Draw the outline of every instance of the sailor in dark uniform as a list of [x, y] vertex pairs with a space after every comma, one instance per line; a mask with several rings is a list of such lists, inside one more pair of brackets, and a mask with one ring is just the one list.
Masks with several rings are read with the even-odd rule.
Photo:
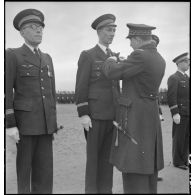
[[51, 194], [53, 186], [53, 153], [52, 145], [53, 133], [57, 131], [56, 115], [55, 82], [53, 64], [50, 55], [41, 51], [38, 47], [42, 40], [42, 36], [44, 27], [44, 14], [38, 10], [32, 9], [26, 9], [16, 15], [13, 22], [15, 28], [19, 31], [25, 42], [22, 47], [6, 50], [6, 129], [6, 133], [15, 139], [17, 143], [17, 156], [16, 165], [17, 175], [18, 193], [21, 194], [33, 193], [43, 194], [41, 193]]
[[112, 193], [113, 175], [113, 166], [109, 162], [109, 158], [111, 143], [113, 132], [113, 121], [115, 117], [115, 110], [113, 92], [118, 86], [116, 82], [108, 80], [101, 72], [101, 66], [108, 57], [116, 54], [112, 52], [109, 46], [112, 42], [115, 34], [116, 27], [115, 20], [115, 16], [111, 14], [106, 14], [95, 19], [91, 26], [97, 33], [99, 40], [98, 44], [91, 49], [82, 51], [78, 61], [78, 67], [76, 79], [76, 87], [75, 91], [77, 110], [86, 134], [87, 142], [87, 156], [85, 180], [85, 193]]
[[189, 136], [190, 132], [189, 119], [190, 114], [189, 111], [190, 102], [189, 91], [189, 77], [185, 72], [189, 69], [190, 61], [189, 63], [188, 53], [184, 53], [180, 55], [173, 59], [173, 62], [176, 63], [178, 69], [177, 72], [172, 75], [168, 78], [168, 90], [167, 95], [168, 103], [173, 118], [172, 137], [173, 142], [172, 143], [172, 149], [173, 165], [181, 169], [187, 170], [188, 168], [189, 145]]

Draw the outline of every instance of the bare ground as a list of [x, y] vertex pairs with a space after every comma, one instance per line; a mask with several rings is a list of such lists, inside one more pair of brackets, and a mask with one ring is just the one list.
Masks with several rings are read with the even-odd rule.
[[[57, 106], [58, 123], [64, 125], [64, 130], [60, 131], [57, 135], [55, 135], [53, 152], [54, 150], [54, 185], [53, 194], [80, 194], [84, 193], [84, 179], [85, 173], [86, 151], [86, 144], [82, 128], [77, 114], [75, 105], [69, 104], [61, 104]], [[165, 120], [162, 124], [165, 168], [159, 172], [159, 176], [163, 178], [164, 181], [158, 182], [158, 193], [189, 193], [189, 171], [185, 171], [173, 167], [172, 163], [171, 150], [172, 146], [171, 139], [171, 129], [172, 121], [168, 106], [162, 106], [163, 115]], [[15, 163], [16, 159], [16, 150], [15, 145], [10, 138], [6, 137], [6, 194], [17, 193], [16, 180], [16, 167]], [[123, 193], [121, 173], [118, 170], [114, 169], [113, 188], [113, 193]]]

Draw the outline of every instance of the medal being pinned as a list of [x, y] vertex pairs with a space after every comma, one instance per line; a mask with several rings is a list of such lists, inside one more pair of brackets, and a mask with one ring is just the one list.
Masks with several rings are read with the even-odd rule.
[[47, 69], [48, 77], [52, 77], [52, 73], [50, 71], [49, 65], [47, 65]]

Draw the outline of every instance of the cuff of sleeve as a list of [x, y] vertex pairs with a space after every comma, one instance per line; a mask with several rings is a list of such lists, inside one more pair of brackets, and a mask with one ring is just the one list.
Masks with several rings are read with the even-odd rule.
[[179, 110], [177, 106], [176, 108], [174, 108], [170, 110], [172, 115], [172, 116], [180, 112], [179, 111]]
[[159, 114], [162, 115], [163, 114], [162, 111], [161, 107], [159, 105]]
[[16, 127], [16, 122], [15, 118], [14, 113], [10, 114], [7, 114], [6, 117], [6, 128]]
[[89, 106], [88, 105], [84, 105], [84, 106], [77, 107], [78, 115], [80, 117], [84, 115], [89, 115]]

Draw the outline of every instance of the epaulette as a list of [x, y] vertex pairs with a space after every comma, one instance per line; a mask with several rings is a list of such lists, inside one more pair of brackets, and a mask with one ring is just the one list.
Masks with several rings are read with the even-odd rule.
[[18, 48], [8, 48], [7, 47], [6, 52], [15, 53], [15, 50], [16, 52]]
[[5, 50], [10, 51], [14, 51], [14, 48], [8, 48]]

